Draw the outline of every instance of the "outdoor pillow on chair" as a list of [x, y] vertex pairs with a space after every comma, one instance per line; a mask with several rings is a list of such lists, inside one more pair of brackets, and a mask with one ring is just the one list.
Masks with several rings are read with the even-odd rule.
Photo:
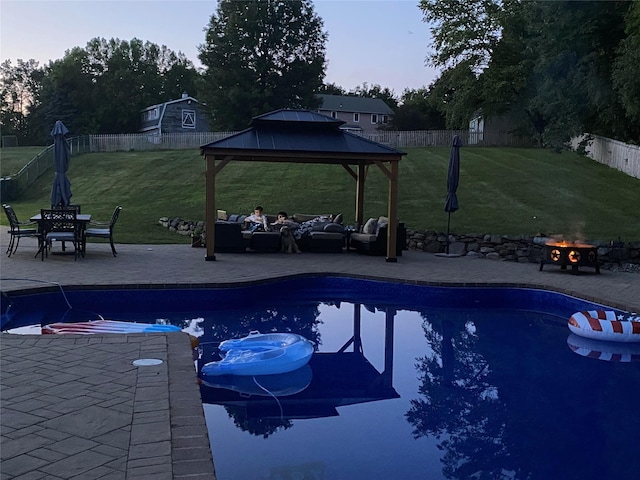
[[369, 218], [365, 224], [362, 230], [362, 233], [371, 235], [376, 234], [376, 229], [378, 221], [374, 218]]

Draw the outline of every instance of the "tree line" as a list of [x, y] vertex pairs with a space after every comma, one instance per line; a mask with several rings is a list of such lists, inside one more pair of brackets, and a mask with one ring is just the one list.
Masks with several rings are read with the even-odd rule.
[[541, 145], [562, 145], [568, 138], [586, 131], [640, 144], [640, 2], [618, 1], [421, 0], [418, 6], [434, 37], [427, 61], [442, 71], [433, 83], [418, 89], [405, 89], [400, 95], [377, 84], [364, 83], [351, 91], [324, 82], [326, 33], [321, 19], [315, 12], [311, 0], [221, 1], [211, 16], [198, 55], [204, 68], [198, 70], [183, 53], [135, 38], [131, 40], [93, 38], [83, 47], [74, 47], [61, 58], [41, 67], [35, 60], [4, 61], [0, 66], [0, 125], [3, 135], [17, 135], [22, 145], [50, 143], [49, 133], [56, 120], [61, 119], [74, 134], [131, 133], [138, 131], [141, 109], [181, 97], [183, 91], [203, 102], [213, 130], [235, 130], [245, 128], [252, 117], [279, 108], [318, 108], [317, 93], [366, 96], [384, 100], [396, 113], [387, 129], [404, 130], [454, 129], [466, 128], [474, 115], [506, 117], [515, 133], [532, 138]]
[[573, 136], [585, 133], [599, 134], [631, 143], [640, 144], [640, 1], [559, 1], [485, 0], [420, 0], [419, 6], [431, 28], [433, 48], [429, 56], [430, 64], [443, 69], [435, 94], [446, 106], [447, 125], [463, 122], [474, 111], [480, 111], [487, 116], [503, 115], [508, 117], [515, 130], [536, 140], [539, 144], [558, 146]]

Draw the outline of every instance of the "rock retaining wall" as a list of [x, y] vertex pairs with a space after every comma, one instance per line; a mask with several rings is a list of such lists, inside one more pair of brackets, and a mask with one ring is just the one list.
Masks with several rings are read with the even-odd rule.
[[[497, 260], [538, 263], [542, 254], [544, 242], [551, 239], [546, 237], [514, 236], [491, 234], [467, 234], [465, 235], [449, 235], [449, 253], [463, 255], [474, 256]], [[588, 242], [598, 247], [598, 258], [603, 263], [616, 263], [625, 262], [640, 265], [640, 242]], [[427, 231], [407, 230], [407, 245], [410, 250], [417, 250], [432, 253], [445, 253], [447, 243], [447, 234], [433, 231]]]
[[[493, 234], [474, 234], [456, 235], [450, 234], [449, 239], [449, 253], [498, 260], [539, 263], [544, 243], [548, 238], [540, 236], [535, 237], [527, 236], [512, 236]], [[598, 258], [603, 264], [623, 262], [640, 266], [640, 242], [614, 242], [605, 243], [601, 242], [588, 242], [598, 246]], [[447, 244], [447, 234], [428, 230], [424, 231], [414, 230], [407, 230], [407, 248], [411, 250], [424, 251], [430, 253], [445, 253]], [[199, 221], [185, 220], [179, 217], [162, 217], [159, 221], [160, 225], [181, 235], [192, 236], [205, 231], [205, 221]]]

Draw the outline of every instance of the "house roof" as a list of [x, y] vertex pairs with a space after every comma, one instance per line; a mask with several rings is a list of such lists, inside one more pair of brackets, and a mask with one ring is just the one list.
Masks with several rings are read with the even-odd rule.
[[347, 96], [319, 94], [316, 96], [320, 98], [322, 103], [319, 109], [340, 112], [377, 113], [375, 114], [393, 115], [394, 111], [381, 99], [355, 96], [351, 95]]
[[319, 113], [307, 110], [293, 110], [281, 109], [253, 118], [250, 128], [220, 140], [201, 146], [201, 154], [234, 155], [235, 160], [260, 160], [275, 161], [346, 164], [357, 164], [362, 161], [372, 163], [376, 160], [383, 160], [387, 157], [399, 160], [405, 153], [340, 129], [345, 122]]
[[145, 112], [146, 111], [151, 110], [157, 107], [165, 107], [172, 104], [191, 101], [195, 102], [199, 104], [200, 102], [196, 99], [190, 96], [185, 96], [187, 97], [179, 98], [181, 99], [171, 100], [166, 102], [153, 105], [152, 105], [141, 110], [141, 112]]

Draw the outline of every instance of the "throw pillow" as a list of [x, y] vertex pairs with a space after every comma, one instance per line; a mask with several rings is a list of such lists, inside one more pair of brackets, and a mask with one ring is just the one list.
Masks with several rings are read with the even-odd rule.
[[377, 226], [376, 224], [375, 234], [378, 235], [380, 231], [381, 228], [386, 228], [388, 225], [388, 217], [382, 216], [381, 215], [378, 219]]
[[377, 220], [374, 218], [369, 218], [365, 224], [363, 228], [362, 233], [372, 235], [370, 234], [375, 234], [377, 225]]
[[343, 222], [343, 215], [340, 213], [333, 217], [333, 222], [341, 225]]

